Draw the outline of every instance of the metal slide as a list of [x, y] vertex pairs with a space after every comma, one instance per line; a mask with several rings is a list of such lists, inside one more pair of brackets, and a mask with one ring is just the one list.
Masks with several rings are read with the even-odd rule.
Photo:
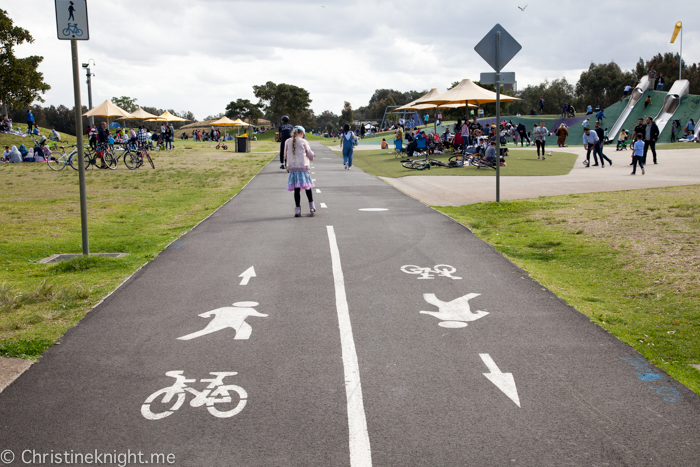
[[671, 122], [673, 116], [680, 104], [682, 97], [689, 93], [689, 80], [676, 80], [665, 98], [661, 109], [658, 115], [653, 119], [659, 129], [659, 135], [670, 121]]
[[627, 105], [611, 129], [608, 134], [608, 141], [615, 141], [626, 120], [643, 95], [649, 89], [649, 80], [648, 75], [644, 75], [637, 85], [632, 91]]

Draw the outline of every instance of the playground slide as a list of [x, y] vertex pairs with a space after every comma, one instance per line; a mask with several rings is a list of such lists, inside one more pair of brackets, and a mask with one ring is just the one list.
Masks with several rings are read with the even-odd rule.
[[627, 118], [630, 114], [643, 95], [649, 88], [649, 78], [645, 74], [637, 85], [632, 91], [627, 105], [611, 129], [608, 134], [608, 141], [615, 141]]
[[672, 118], [679, 106], [682, 98], [689, 93], [689, 80], [676, 80], [665, 98], [661, 109], [658, 115], [653, 119], [659, 129], [659, 133], [661, 133], [665, 127], [672, 119]]

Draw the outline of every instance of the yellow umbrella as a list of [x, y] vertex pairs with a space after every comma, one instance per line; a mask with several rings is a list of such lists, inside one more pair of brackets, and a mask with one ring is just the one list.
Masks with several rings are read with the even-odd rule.
[[225, 116], [211, 123], [212, 126], [220, 126], [227, 127], [236, 126], [236, 127], [240, 126], [240, 120], [235, 120], [237, 121], [232, 120]]

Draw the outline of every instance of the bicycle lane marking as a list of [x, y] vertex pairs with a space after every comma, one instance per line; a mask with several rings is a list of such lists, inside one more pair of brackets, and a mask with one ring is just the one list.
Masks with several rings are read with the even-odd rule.
[[349, 440], [351, 466], [356, 467], [372, 465], [370, 444], [366, 420], [357, 355], [352, 330], [339, 251], [333, 226], [327, 226], [330, 247], [338, 318], [341, 341], [342, 357], [344, 369], [348, 416]]

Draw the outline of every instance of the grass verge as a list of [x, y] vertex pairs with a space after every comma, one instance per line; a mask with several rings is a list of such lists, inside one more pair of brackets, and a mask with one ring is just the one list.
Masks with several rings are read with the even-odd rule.
[[700, 243], [696, 235], [700, 227], [700, 185], [691, 186], [563, 196], [452, 207], [435, 207], [469, 228], [479, 237], [488, 242], [539, 282], [621, 340], [636, 349], [649, 360], [700, 395], [700, 371], [689, 365], [700, 363]]
[[127, 170], [121, 162], [116, 171], [89, 169], [86, 174], [90, 252], [127, 252], [127, 257], [117, 259], [102, 257], [81, 257], [55, 264], [39, 264], [38, 260], [56, 253], [82, 253], [81, 238], [78, 174], [69, 167], [55, 173], [44, 163], [20, 164], [0, 164], [0, 185], [6, 188], [0, 194], [0, 223], [4, 226], [0, 242], [0, 355], [30, 358], [36, 357], [75, 324], [100, 300], [143, 264], [153, 259], [169, 243], [187, 231], [238, 192], [277, 153], [275, 142], [252, 142], [252, 153], [238, 153], [214, 149], [216, 144], [177, 141], [174, 151], [152, 151], [156, 170], [144, 167], [134, 171]]
[[[353, 164], [370, 174], [378, 176], [393, 178], [408, 176], [443, 175], [482, 176], [495, 176], [495, 170], [486, 168], [478, 168], [473, 166], [452, 168], [440, 167], [434, 167], [429, 170], [415, 170], [404, 168], [399, 160], [405, 157], [396, 158], [393, 150], [355, 150], [353, 157]], [[577, 158], [574, 154], [556, 151], [544, 161], [538, 160], [536, 151], [509, 149], [510, 154], [506, 159], [507, 166], [501, 167], [500, 174], [504, 176], [527, 176], [566, 175], [571, 171]], [[432, 158], [448, 162], [450, 154], [442, 156], [435, 156]], [[338, 148], [336, 143], [334, 150]]]

